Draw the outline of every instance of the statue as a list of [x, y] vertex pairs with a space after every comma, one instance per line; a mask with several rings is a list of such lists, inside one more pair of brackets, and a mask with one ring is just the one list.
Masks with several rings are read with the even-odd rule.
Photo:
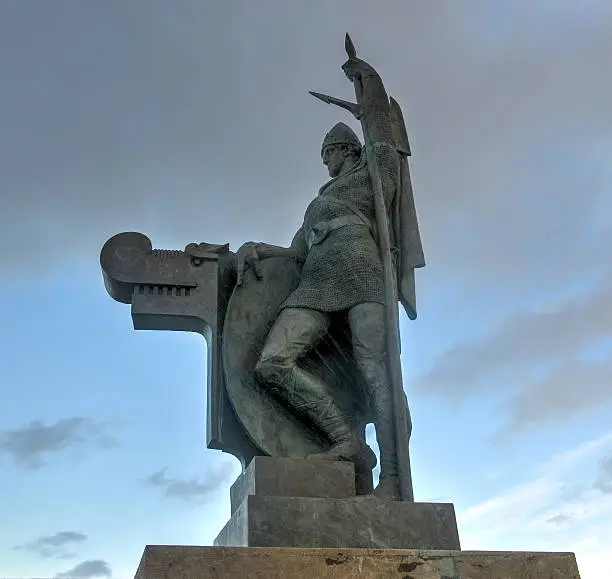
[[[355, 89], [356, 104], [313, 92], [320, 100], [349, 110], [362, 123], [364, 145], [347, 125], [338, 122], [324, 137], [320, 153], [331, 177], [306, 209], [304, 220], [288, 248], [253, 242], [246, 243], [234, 254], [227, 245], [189, 244], [184, 251], [153, 250], [149, 238], [137, 233], [122, 233], [108, 240], [101, 253], [101, 263], [107, 290], [116, 300], [131, 304], [135, 329], [195, 330], [206, 337], [209, 347], [208, 446], [236, 454], [246, 466], [254, 456], [265, 455], [354, 462], [358, 492], [389, 500], [413, 501], [408, 445], [412, 425], [401, 380], [398, 305], [401, 301], [410, 319], [416, 318], [414, 269], [425, 266], [407, 164], [410, 153], [400, 105], [387, 95], [380, 77], [370, 65], [358, 58], [348, 34], [345, 43], [348, 59], [342, 68]], [[377, 459], [364, 440], [364, 427], [373, 421], [380, 450], [380, 481], [372, 490], [371, 473]]]
[[[566, 553], [462, 552], [453, 503], [414, 502], [408, 446], [412, 426], [401, 378], [398, 303], [402, 303], [410, 319], [416, 318], [414, 273], [424, 262], [407, 162], [410, 150], [399, 104], [387, 94], [378, 73], [358, 56], [348, 34], [344, 43], [349, 58], [342, 68], [355, 87], [356, 103], [314, 92], [312, 96], [350, 111], [361, 122], [364, 144], [346, 124], [336, 123], [322, 140], [321, 155], [330, 177], [307, 208], [301, 225], [288, 248], [248, 241], [233, 253], [228, 244], [190, 243], [181, 251], [153, 249], [149, 238], [139, 233], [121, 233], [110, 238], [102, 249], [100, 259], [106, 289], [115, 300], [130, 304], [135, 329], [192, 331], [202, 334], [208, 342], [208, 446], [237, 456], [244, 469], [230, 489], [231, 516], [210, 547], [146, 546], [137, 576], [177, 576], [189, 571], [205, 575], [242, 576], [246, 569], [264, 575], [283, 573], [293, 576], [297, 564], [327, 575], [333, 565], [341, 575], [410, 572], [440, 577], [479, 576], [541, 576], [545, 567], [550, 576], [579, 577], [574, 556]], [[365, 440], [365, 425], [373, 422], [380, 447], [381, 476], [374, 490], [371, 473], [377, 459]], [[230, 550], [226, 547], [256, 547], [260, 550]]]

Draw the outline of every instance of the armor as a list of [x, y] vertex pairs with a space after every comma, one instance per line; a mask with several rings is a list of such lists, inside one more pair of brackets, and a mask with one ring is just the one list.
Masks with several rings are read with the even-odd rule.
[[[381, 257], [374, 234], [375, 228], [374, 199], [365, 156], [362, 154], [356, 164], [345, 173], [325, 184], [307, 208], [302, 226], [295, 236], [292, 244], [303, 261], [300, 284], [285, 302], [284, 307], [299, 307], [328, 312], [347, 310], [360, 303], [372, 302], [385, 305], [384, 282]], [[375, 150], [383, 178], [386, 205], [390, 210], [398, 183], [398, 155], [393, 146], [377, 144]], [[307, 241], [310, 235], [336, 219], [347, 219], [346, 225], [336, 228], [328, 227], [327, 234], [309, 248]], [[361, 215], [367, 222], [367, 228], [362, 221], [352, 219]]]

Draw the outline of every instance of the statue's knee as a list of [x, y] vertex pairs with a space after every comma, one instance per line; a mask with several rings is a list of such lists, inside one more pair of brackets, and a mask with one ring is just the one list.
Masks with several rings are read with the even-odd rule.
[[254, 370], [254, 374], [256, 378], [260, 383], [265, 384], [269, 387], [279, 387], [283, 382], [289, 369], [285, 361], [279, 357], [274, 356], [270, 357], [261, 356], [256, 363]]

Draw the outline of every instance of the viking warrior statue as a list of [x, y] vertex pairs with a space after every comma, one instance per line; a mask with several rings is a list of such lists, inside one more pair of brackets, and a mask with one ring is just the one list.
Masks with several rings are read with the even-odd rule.
[[[262, 277], [260, 259], [269, 252], [280, 256], [284, 250], [295, 257], [300, 267], [299, 283], [282, 305], [265, 341], [254, 370], [258, 382], [303, 420], [325, 434], [331, 443], [327, 451], [310, 454], [311, 459], [352, 461], [358, 471], [370, 471], [376, 464], [376, 457], [344, 412], [330, 395], [329, 388], [320, 377], [300, 365], [300, 360], [327, 335], [334, 320], [343, 315], [348, 321], [354, 359], [365, 383], [374, 421], [380, 453], [380, 479], [374, 495], [384, 499], [404, 500], [398, 469], [401, 451], [406, 453], [411, 424], [405, 407], [403, 425], [398, 429], [398, 405], [406, 407], [404, 394], [394, 396], [394, 389], [401, 389], [401, 374], [392, 371], [391, 366], [399, 367], [399, 348], [397, 332], [397, 300], [401, 298], [411, 318], [415, 318], [413, 270], [424, 265], [407, 172], [401, 161], [403, 150], [394, 126], [398, 121], [380, 78], [373, 68], [355, 56], [347, 37], [349, 60], [343, 68], [348, 78], [356, 83], [358, 101], [356, 105], [314, 93], [318, 98], [353, 110], [364, 126], [366, 147], [346, 124], [338, 123], [326, 134], [321, 147], [321, 157], [331, 177], [305, 211], [304, 221], [288, 249], [249, 241], [237, 253], [237, 273], [239, 286], [246, 269], [252, 268], [257, 277]], [[392, 272], [385, 272], [384, 250], [390, 253]], [[384, 204], [384, 214], [377, 216], [376, 193]], [[388, 239], [386, 249], [381, 242], [381, 228]], [[398, 446], [398, 433], [404, 439]], [[409, 480], [407, 492], [412, 493]]]
[[[410, 319], [416, 318], [414, 271], [424, 263], [407, 163], [410, 152], [401, 111], [396, 101], [388, 96], [377, 72], [357, 56], [348, 35], [345, 46], [349, 57], [342, 69], [355, 87], [356, 104], [314, 92], [315, 97], [348, 110], [361, 122], [364, 144], [348, 126], [339, 122], [324, 137], [320, 153], [331, 177], [306, 209], [304, 219], [289, 248], [249, 241], [234, 254], [227, 244], [188, 244], [184, 251], [154, 250], [149, 239], [140, 233], [121, 233], [108, 240], [100, 254], [107, 292], [119, 302], [131, 303], [135, 329], [163, 329], [197, 331], [208, 340], [208, 446], [236, 455], [245, 467], [257, 455], [354, 462], [357, 493], [404, 501], [413, 501], [408, 446], [411, 424], [401, 375], [397, 303], [402, 303]], [[380, 480], [374, 491], [371, 474], [377, 459], [365, 441], [365, 425], [374, 422], [380, 453]]]

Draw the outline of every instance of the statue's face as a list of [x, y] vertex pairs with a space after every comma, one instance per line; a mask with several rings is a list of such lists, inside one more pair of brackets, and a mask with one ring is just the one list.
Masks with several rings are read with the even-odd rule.
[[341, 148], [334, 145], [329, 145], [324, 148], [322, 156], [322, 162], [328, 167], [329, 176], [333, 178], [338, 176], [342, 171], [346, 158], [345, 152]]

